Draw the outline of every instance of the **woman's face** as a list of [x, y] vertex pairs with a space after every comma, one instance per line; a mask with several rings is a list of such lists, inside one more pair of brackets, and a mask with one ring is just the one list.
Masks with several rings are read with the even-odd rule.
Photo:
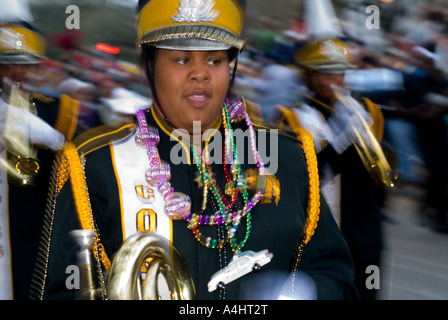
[[344, 73], [332, 73], [314, 72], [312, 76], [312, 85], [313, 89], [318, 96], [327, 102], [331, 101], [334, 97], [335, 93], [334, 92], [333, 86], [342, 87], [344, 86]]
[[154, 84], [158, 99], [164, 114], [175, 128], [181, 128], [193, 133], [193, 121], [200, 121], [201, 132], [211, 127], [220, 115], [227, 92], [230, 78], [229, 59], [227, 51], [184, 51], [159, 49], [156, 58], [154, 74]]

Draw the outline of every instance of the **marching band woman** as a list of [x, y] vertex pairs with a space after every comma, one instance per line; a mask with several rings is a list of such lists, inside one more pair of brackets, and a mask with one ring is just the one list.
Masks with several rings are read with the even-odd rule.
[[[316, 159], [311, 139], [306, 133], [298, 140], [252, 124], [244, 99], [231, 94], [234, 72], [229, 65], [235, 61], [245, 42], [239, 39], [243, 22], [244, 3], [235, 0], [197, 1], [153, 0], [139, 2], [137, 25], [143, 64], [155, 103], [148, 109], [137, 110], [134, 121], [95, 135], [87, 134], [64, 147], [56, 171], [45, 230], [32, 293], [43, 299], [69, 299], [75, 297], [77, 292], [67, 287], [67, 267], [76, 264], [76, 248], [69, 236], [71, 230], [83, 228], [95, 231], [95, 273], [97, 284], [102, 288], [116, 253], [124, 241], [136, 233], [155, 233], [169, 240], [182, 255], [191, 274], [197, 299], [277, 299], [281, 295], [302, 290], [301, 273], [311, 280], [314, 299], [351, 299], [359, 297], [354, 282], [353, 263], [347, 246], [319, 190]], [[217, 287], [207, 286], [217, 271], [226, 272], [234, 259], [265, 251], [269, 249], [269, 260], [260, 270], [223, 282]], [[281, 286], [273, 286], [271, 280], [279, 274], [285, 274]], [[88, 197], [81, 197], [87, 191]]]

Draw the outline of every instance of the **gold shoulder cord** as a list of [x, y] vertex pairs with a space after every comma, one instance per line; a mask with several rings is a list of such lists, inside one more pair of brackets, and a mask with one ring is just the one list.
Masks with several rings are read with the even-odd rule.
[[310, 134], [305, 129], [299, 128], [294, 129], [298, 134], [298, 138], [302, 145], [305, 155], [308, 168], [309, 184], [309, 189], [307, 213], [307, 217], [304, 228], [304, 244], [308, 243], [313, 235], [319, 219], [320, 207], [320, 201], [319, 180], [317, 159], [312, 138]]
[[106, 270], [110, 270], [111, 263], [106, 254], [103, 246], [100, 242], [99, 236], [94, 226], [87, 187], [85, 180], [83, 163], [78, 154], [86, 154], [97, 149], [113, 140], [120, 140], [125, 138], [133, 132], [134, 123], [127, 121], [120, 121], [113, 125], [104, 126], [104, 128], [88, 131], [79, 136], [72, 142], [67, 142], [64, 146], [57, 154], [52, 166], [49, 190], [42, 229], [42, 233], [38, 249], [34, 272], [32, 277], [29, 296], [32, 299], [43, 299], [47, 274], [50, 249], [56, 205], [59, 193], [64, 185], [70, 178], [72, 186], [76, 208], [82, 228], [87, 229], [94, 230], [96, 234], [96, 239], [93, 253], [97, 262], [101, 261]]
[[82, 228], [86, 230], [91, 230], [95, 231], [96, 239], [93, 251], [95, 258], [98, 259], [98, 253], [101, 252], [100, 258], [107, 271], [110, 269], [111, 263], [105, 251], [103, 246], [100, 242], [97, 231], [94, 226], [92, 219], [92, 214], [85, 179], [83, 167], [77, 150], [73, 143], [67, 143], [63, 148], [63, 159], [67, 160], [69, 169], [68, 174], [71, 182], [72, 190], [76, 208], [81, 225]]
[[113, 126], [107, 126], [95, 128], [85, 133], [85, 136], [78, 137], [79, 141], [83, 141], [77, 148], [74, 142], [69, 142], [64, 145], [62, 152], [62, 167], [69, 168], [61, 171], [58, 187], [58, 194], [69, 177], [71, 183], [73, 195], [77, 212], [81, 226], [85, 230], [93, 230], [95, 233], [95, 243], [92, 250], [96, 260], [102, 262], [106, 270], [109, 271], [111, 266], [111, 262], [107, 255], [93, 222], [93, 218], [83, 164], [80, 158], [78, 150], [85, 150], [84, 154], [92, 151], [107, 143], [112, 136], [118, 139], [123, 139], [133, 132], [134, 124], [128, 123], [124, 125], [120, 120]]
[[309, 185], [309, 189], [307, 211], [307, 217], [305, 223], [301, 240], [297, 250], [297, 255], [293, 270], [292, 276], [291, 291], [294, 292], [295, 288], [295, 282], [302, 257], [304, 248], [314, 234], [319, 219], [320, 209], [320, 197], [319, 180], [317, 158], [315, 151], [313, 140], [309, 132], [302, 128], [299, 121], [292, 110], [282, 106], [281, 105], [282, 115], [279, 125], [279, 130], [283, 129], [284, 124], [287, 126], [297, 134], [297, 138], [300, 142], [304, 151], [308, 169]]
[[71, 141], [73, 139], [75, 132], [79, 116], [79, 102], [65, 94], [62, 94], [60, 97], [59, 111], [57, 117], [55, 125], [55, 129], [60, 132], [64, 135], [67, 141]]
[[319, 218], [320, 208], [319, 178], [318, 173], [317, 157], [315, 151], [314, 144], [311, 136], [308, 131], [302, 128], [299, 121], [292, 110], [285, 107], [282, 110], [282, 117], [280, 121], [281, 126], [285, 122], [297, 135], [297, 139], [301, 142], [305, 155], [308, 168], [309, 182], [309, 196], [307, 212], [307, 217], [304, 228], [304, 244], [308, 243], [314, 233]]
[[319, 219], [320, 209], [320, 195], [317, 159], [312, 138], [310, 134], [303, 128], [296, 127], [293, 131], [297, 132], [299, 141], [301, 141], [305, 155], [308, 168], [309, 184], [309, 190], [307, 212], [307, 216], [303, 231], [303, 235], [297, 250], [297, 256], [293, 270], [291, 286], [291, 291], [294, 292], [295, 288], [295, 282], [302, 257], [304, 248], [314, 234]]

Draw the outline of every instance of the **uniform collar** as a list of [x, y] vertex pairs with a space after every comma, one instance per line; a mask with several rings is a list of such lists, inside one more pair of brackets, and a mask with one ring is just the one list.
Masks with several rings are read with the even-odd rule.
[[325, 103], [315, 95], [310, 95], [306, 94], [305, 96], [308, 100], [314, 104], [314, 108], [315, 107], [326, 116], [330, 116], [333, 111], [333, 104], [336, 100], [333, 99], [330, 104]]
[[[191, 138], [189, 134], [186, 134], [186, 130], [182, 130], [180, 129], [173, 133], [174, 130], [172, 126], [168, 124], [166, 120], [159, 115], [155, 108], [152, 104], [150, 110], [153, 118], [159, 128], [171, 139], [180, 143], [185, 150], [189, 157], [190, 153]], [[193, 138], [193, 143], [198, 147], [202, 148], [202, 146], [207, 147], [210, 141], [215, 135], [219, 133], [222, 125], [222, 117], [218, 117], [218, 118], [212, 126], [212, 127], [205, 131], [209, 134], [206, 135], [202, 134], [201, 137]], [[189, 158], [187, 163], [191, 163]], [[200, 142], [201, 146], [199, 146]]]

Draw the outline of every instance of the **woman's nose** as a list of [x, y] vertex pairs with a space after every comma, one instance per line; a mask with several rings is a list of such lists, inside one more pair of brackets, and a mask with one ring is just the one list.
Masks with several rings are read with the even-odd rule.
[[201, 82], [210, 80], [210, 74], [206, 64], [200, 63], [193, 63], [189, 75], [189, 80], [192, 81], [196, 81]]

